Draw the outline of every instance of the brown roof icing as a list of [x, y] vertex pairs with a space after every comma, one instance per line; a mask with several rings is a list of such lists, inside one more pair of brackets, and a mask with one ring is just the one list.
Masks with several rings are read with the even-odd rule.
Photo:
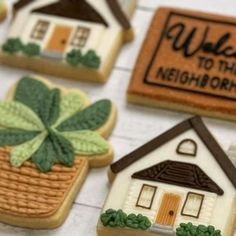
[[[44, 14], [53, 15], [69, 18], [98, 23], [108, 26], [108, 24], [102, 16], [88, 3], [84, 0], [59, 0], [58, 2], [44, 6], [40, 8], [33, 10], [33, 12], [36, 12]], [[124, 12], [122, 11], [120, 6], [117, 0], [106, 0], [106, 2], [117, 20], [124, 29], [128, 29], [131, 28], [130, 22], [129, 21]], [[37, 0], [19, 0], [19, 1], [15, 3], [13, 7], [15, 11], [16, 11]]]
[[200, 168], [196, 165], [189, 163], [180, 162], [172, 161], [168, 160], [135, 173], [132, 176], [132, 178], [160, 182], [179, 186], [196, 189], [215, 193], [219, 195], [223, 195], [224, 191]]
[[111, 168], [112, 172], [116, 174], [120, 172], [130, 165], [139, 160], [147, 154], [161, 146], [182, 133], [190, 129], [194, 129], [206, 146], [227, 176], [234, 186], [236, 188], [236, 169], [225, 153], [217, 142], [206, 127], [200, 117], [196, 116], [181, 123], [164, 133], [132, 152], [113, 164], [112, 163]]
[[36, 0], [21, 0], [17, 1], [13, 6], [13, 8], [16, 12], [17, 11], [22, 8], [31, 3], [35, 1]]

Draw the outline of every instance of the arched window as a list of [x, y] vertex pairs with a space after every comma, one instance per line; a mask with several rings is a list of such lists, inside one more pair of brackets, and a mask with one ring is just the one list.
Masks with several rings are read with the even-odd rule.
[[186, 139], [182, 140], [179, 144], [177, 148], [177, 153], [179, 154], [191, 156], [196, 156], [197, 154], [197, 145], [195, 141], [191, 139]]

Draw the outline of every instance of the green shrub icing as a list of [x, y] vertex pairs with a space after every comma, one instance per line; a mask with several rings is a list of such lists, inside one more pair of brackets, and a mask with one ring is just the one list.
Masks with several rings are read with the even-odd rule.
[[39, 56], [41, 51], [41, 49], [39, 45], [34, 43], [30, 43], [26, 44], [26, 45], [22, 47], [22, 52], [26, 55], [30, 57], [37, 56]]
[[105, 213], [102, 214], [100, 218], [102, 223], [105, 227], [119, 227], [123, 228], [126, 227], [134, 229], [146, 230], [150, 228], [151, 227], [151, 223], [149, 219], [147, 217], [140, 214], [136, 215], [134, 214], [130, 214], [128, 215], [121, 210], [108, 209]]
[[23, 47], [23, 45], [22, 41], [18, 38], [10, 38], [3, 44], [2, 49], [3, 51], [9, 53], [9, 54], [13, 54], [17, 53], [21, 51]]
[[83, 65], [89, 68], [91, 68], [98, 69], [101, 63], [101, 61], [100, 57], [97, 56], [95, 51], [94, 50], [90, 50], [84, 55], [83, 60]]
[[83, 56], [82, 55], [81, 50], [73, 49], [71, 52], [67, 53], [66, 58], [67, 63], [73, 66], [77, 66], [81, 63], [82, 63]]
[[186, 223], [188, 224], [182, 223], [181, 223], [179, 227], [176, 230], [176, 235], [179, 236], [222, 236], [221, 232], [220, 230], [216, 230], [214, 226], [209, 225], [209, 226], [200, 225], [196, 226], [191, 223]]
[[97, 69], [100, 67], [101, 61], [100, 57], [98, 56], [94, 50], [90, 50], [88, 51], [83, 55], [80, 49], [72, 49], [66, 56], [66, 62], [72, 66], [76, 66], [80, 65], [89, 68]]

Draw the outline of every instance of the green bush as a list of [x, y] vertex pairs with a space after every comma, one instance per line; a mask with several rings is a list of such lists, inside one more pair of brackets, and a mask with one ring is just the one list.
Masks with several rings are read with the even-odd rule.
[[82, 50], [76, 49], [72, 49], [68, 54], [67, 52], [66, 58], [66, 62], [70, 65], [75, 66], [82, 65], [89, 68], [98, 69], [101, 63], [101, 61], [100, 57], [96, 55], [95, 51], [91, 50], [89, 50], [84, 56], [81, 51]]
[[78, 66], [81, 62], [82, 64], [82, 59], [83, 57], [81, 51], [82, 50], [73, 49], [71, 52], [67, 53], [66, 58], [67, 63], [73, 66]]
[[84, 55], [83, 60], [83, 65], [87, 67], [96, 69], [99, 68], [99, 67], [101, 63], [101, 61], [100, 57], [97, 56], [95, 51], [94, 50], [90, 50]]
[[3, 51], [11, 54], [14, 54], [21, 51], [23, 47], [23, 45], [22, 41], [18, 38], [10, 38], [3, 44], [2, 49]]
[[191, 223], [186, 223], [188, 224], [182, 223], [181, 223], [179, 227], [176, 230], [176, 235], [179, 236], [222, 236], [221, 231], [214, 228], [214, 226], [208, 226], [200, 225], [196, 226]]
[[126, 227], [136, 229], [146, 230], [151, 227], [151, 223], [149, 219], [147, 217], [140, 214], [136, 215], [134, 214], [130, 214], [128, 215], [121, 210], [116, 210], [110, 209], [101, 215], [101, 220], [102, 224], [106, 227], [119, 227], [123, 228]]
[[29, 56], [29, 57], [41, 55], [40, 54], [41, 49], [39, 45], [34, 43], [30, 43], [26, 44], [24, 47], [23, 45], [22, 51], [25, 55]]

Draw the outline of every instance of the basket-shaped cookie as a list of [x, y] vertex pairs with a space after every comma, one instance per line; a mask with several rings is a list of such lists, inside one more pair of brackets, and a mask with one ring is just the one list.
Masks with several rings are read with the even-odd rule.
[[55, 228], [62, 224], [67, 216], [73, 202], [87, 174], [90, 167], [98, 167], [106, 165], [111, 162], [113, 154], [111, 147], [104, 138], [108, 137], [115, 122], [115, 108], [110, 100], [102, 100], [90, 105], [86, 96], [83, 92], [76, 90], [67, 90], [57, 87], [53, 87], [46, 81], [29, 77], [23, 77], [9, 92], [6, 101], [0, 102], [0, 208], [0, 221], [6, 223], [18, 226], [33, 228]]

